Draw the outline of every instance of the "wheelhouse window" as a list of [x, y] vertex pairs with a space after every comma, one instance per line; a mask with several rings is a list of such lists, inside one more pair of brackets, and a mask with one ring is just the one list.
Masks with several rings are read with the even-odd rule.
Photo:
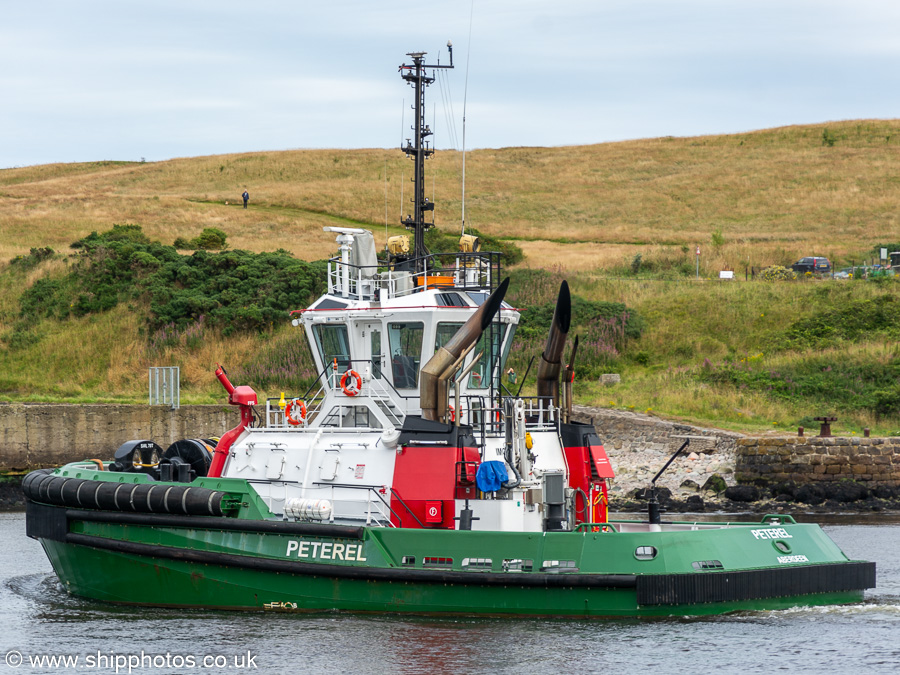
[[391, 364], [394, 386], [398, 389], [415, 389], [418, 385], [418, 376], [421, 359], [424, 326], [422, 322], [393, 322], [388, 324], [389, 343], [391, 352]]
[[473, 356], [483, 352], [481, 357], [469, 376], [468, 385], [469, 389], [485, 389], [490, 386], [491, 366], [499, 352], [508, 327], [507, 323], [492, 323], [482, 334], [476, 346], [472, 351]]
[[441, 347], [445, 346], [452, 338], [463, 324], [460, 322], [439, 322], [437, 325], [435, 339], [435, 352]]
[[326, 368], [334, 362], [337, 358], [338, 370], [342, 372], [351, 367], [351, 359], [347, 327], [343, 324], [319, 324], [312, 327], [320, 355]]

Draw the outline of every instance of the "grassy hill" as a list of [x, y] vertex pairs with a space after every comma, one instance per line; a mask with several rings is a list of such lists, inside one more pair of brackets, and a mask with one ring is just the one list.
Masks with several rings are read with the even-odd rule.
[[[791, 263], [803, 255], [825, 255], [840, 265], [872, 256], [872, 246], [900, 241], [900, 179], [893, 170], [900, 142], [900, 120], [869, 120], [791, 127], [725, 136], [654, 139], [580, 147], [483, 149], [467, 155], [467, 222], [482, 231], [515, 242], [526, 254], [519, 268], [544, 269], [551, 282], [564, 272], [576, 293], [587, 300], [621, 302], [644, 317], [645, 333], [604, 362], [611, 372], [622, 372], [623, 384], [609, 390], [587, 381], [581, 388], [582, 402], [645, 410], [733, 428], [789, 428], [817, 414], [836, 413], [849, 431], [869, 426], [887, 434], [900, 428], [892, 397], [897, 391], [893, 324], [859, 322], [898, 293], [893, 283], [692, 281], [695, 246], [701, 245], [701, 276], [712, 277], [728, 266], [743, 280], [745, 268]], [[222, 400], [210, 374], [217, 360], [236, 367], [295, 350], [298, 333], [282, 328], [223, 337], [220, 330], [206, 329], [201, 338], [179, 331], [161, 338], [145, 327], [146, 306], [136, 301], [100, 313], [34, 323], [34, 340], [8, 341], [20, 318], [19, 295], [41, 278], [63, 275], [71, 263], [59, 255], [27, 265], [6, 263], [41, 246], [68, 254], [71, 242], [122, 223], [138, 224], [150, 238], [170, 245], [177, 237], [193, 238], [206, 226], [224, 230], [231, 250], [271, 251], [281, 247], [304, 261], [324, 258], [334, 250], [333, 235], [321, 232], [324, 225], [347, 224], [372, 228], [379, 246], [392, 233], [410, 193], [411, 164], [396, 150], [256, 152], [153, 163], [101, 162], [0, 170], [0, 334], [8, 339], [0, 359], [0, 397], [12, 400], [144, 400], [148, 365], [182, 365], [185, 401]], [[439, 151], [427, 169], [436, 194], [438, 226], [447, 231], [458, 231], [460, 155]], [[240, 194], [247, 187], [252, 208], [241, 209]], [[805, 326], [824, 316], [827, 326]]]

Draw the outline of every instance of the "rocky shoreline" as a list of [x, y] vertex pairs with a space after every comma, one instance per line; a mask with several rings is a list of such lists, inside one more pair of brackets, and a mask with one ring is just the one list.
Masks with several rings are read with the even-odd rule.
[[[834, 483], [797, 485], [789, 483], [766, 487], [751, 485], [730, 486], [719, 492], [712, 490], [701, 491], [686, 497], [679, 497], [666, 488], [658, 488], [657, 497], [664, 513], [700, 513], [709, 512], [732, 513], [789, 513], [793, 511], [820, 513], [871, 513], [900, 511], [900, 488], [880, 487], [870, 489], [856, 483], [843, 481]], [[649, 489], [634, 489], [627, 496], [610, 498], [610, 512], [646, 512], [648, 505]]]

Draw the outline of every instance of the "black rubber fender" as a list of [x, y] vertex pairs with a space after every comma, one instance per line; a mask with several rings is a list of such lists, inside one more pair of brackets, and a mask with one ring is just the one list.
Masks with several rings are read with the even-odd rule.
[[76, 508], [123, 512], [223, 517], [224, 513], [222, 506], [226, 493], [201, 487], [192, 487], [181, 484], [157, 483], [124, 483], [116, 481], [102, 481], [67, 477], [53, 474], [51, 470], [39, 470], [30, 473], [23, 480], [22, 487], [27, 499], [32, 502]]

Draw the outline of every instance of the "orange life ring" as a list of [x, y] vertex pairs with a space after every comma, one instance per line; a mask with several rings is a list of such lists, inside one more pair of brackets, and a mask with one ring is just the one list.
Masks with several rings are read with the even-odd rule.
[[[340, 382], [341, 388], [345, 395], [353, 397], [359, 394], [361, 390], [362, 382], [361, 376], [355, 370], [347, 370], [342, 376]], [[355, 385], [347, 381], [350, 379], [355, 379]]]
[[449, 418], [451, 422], [455, 422], [455, 410], [452, 404], [448, 406], [449, 410]]
[[[305, 420], [307, 413], [306, 403], [298, 398], [295, 398], [285, 404], [284, 412], [287, 422], [294, 426], [298, 426]], [[292, 414], [295, 404], [299, 404], [300, 414], [299, 419], [295, 419]]]

